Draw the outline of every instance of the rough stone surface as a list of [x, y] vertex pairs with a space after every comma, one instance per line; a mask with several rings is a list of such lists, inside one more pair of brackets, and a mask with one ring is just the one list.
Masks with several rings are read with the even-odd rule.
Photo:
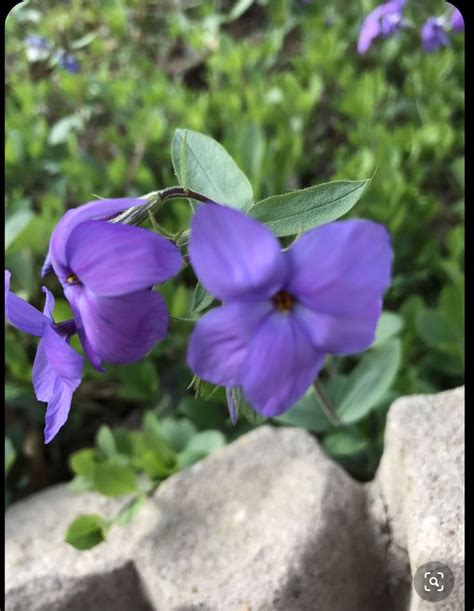
[[447, 563], [456, 574], [456, 589], [446, 603], [436, 603], [437, 610], [461, 610], [463, 569], [463, 388], [438, 395], [400, 399], [391, 407], [386, 432], [386, 450], [374, 482], [364, 486], [354, 481], [326, 456], [314, 438], [302, 430], [262, 426], [198, 464], [166, 481], [128, 526], [112, 528], [107, 542], [92, 550], [79, 552], [63, 542], [68, 523], [80, 513], [114, 514], [124, 501], [104, 499], [91, 493], [74, 495], [62, 484], [13, 505], [6, 514], [6, 611], [129, 611], [381, 611], [420, 611], [428, 609], [414, 592], [410, 599], [411, 577], [421, 563], [435, 559]]
[[[400, 567], [405, 559], [409, 564], [411, 575], [424, 563], [435, 561], [442, 562], [450, 567], [455, 577], [454, 590], [445, 601], [436, 603], [436, 611], [458, 611], [464, 608], [464, 386], [456, 389], [437, 394], [406, 397], [397, 400], [390, 408], [386, 428], [384, 453], [374, 482], [371, 486], [373, 492], [378, 492], [385, 503], [386, 519], [390, 534], [390, 553], [392, 565]], [[412, 589], [410, 611], [432, 610], [434, 604], [423, 600]]]

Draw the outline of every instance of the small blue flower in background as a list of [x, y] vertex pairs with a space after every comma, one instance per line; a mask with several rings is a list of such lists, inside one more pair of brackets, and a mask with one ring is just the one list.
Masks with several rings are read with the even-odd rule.
[[31, 35], [24, 38], [24, 43], [27, 57], [30, 62], [45, 61], [50, 55], [53, 49], [53, 44], [47, 39], [38, 35]]
[[81, 67], [80, 63], [76, 57], [72, 54], [67, 52], [63, 49], [55, 50], [53, 43], [44, 37], [35, 34], [27, 36], [24, 40], [24, 43], [27, 57], [30, 62], [43, 62], [49, 59], [54, 51], [54, 57], [58, 63], [63, 69], [72, 74], [76, 74], [80, 71]]
[[81, 67], [79, 62], [74, 55], [61, 51], [59, 58], [59, 65], [64, 69], [70, 73], [75, 74], [79, 72]]
[[446, 19], [443, 17], [429, 17], [422, 27], [421, 34], [423, 48], [428, 52], [432, 52], [444, 46], [449, 46], [450, 41], [445, 29], [446, 23]]
[[442, 47], [450, 46], [450, 39], [448, 34], [460, 32], [464, 30], [464, 20], [459, 10], [454, 7], [454, 9], [449, 18], [444, 16], [440, 17], [429, 17], [423, 26], [421, 31], [421, 35], [423, 47], [427, 52], [432, 52]]
[[403, 9], [407, 0], [392, 0], [392, 1], [384, 3], [376, 7], [363, 21], [358, 41], [357, 48], [359, 54], [363, 54], [367, 52], [374, 39], [378, 37], [387, 37], [392, 35], [399, 31], [403, 26]]

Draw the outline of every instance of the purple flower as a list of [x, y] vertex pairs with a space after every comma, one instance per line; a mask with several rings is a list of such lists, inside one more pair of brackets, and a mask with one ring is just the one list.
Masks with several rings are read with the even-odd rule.
[[422, 27], [421, 34], [423, 48], [428, 52], [432, 52], [443, 46], [449, 46], [450, 42], [445, 30], [445, 19], [442, 17], [434, 18], [436, 17], [429, 17]]
[[143, 228], [108, 222], [97, 218], [111, 217], [126, 209], [146, 203], [144, 199], [118, 199], [94, 201], [67, 212], [58, 224], [51, 237], [49, 252], [43, 271], [47, 273], [52, 266], [63, 287], [65, 295], [72, 309], [79, 337], [89, 361], [97, 370], [102, 370], [101, 363], [105, 361], [114, 364], [130, 363], [143, 357], [155, 343], [165, 336], [168, 323], [168, 314], [165, 302], [159, 294], [151, 290], [153, 285], [164, 281], [176, 274], [181, 266], [181, 253], [172, 242]]
[[42, 289], [46, 296], [45, 307], [42, 313], [14, 293], [10, 291], [10, 272], [5, 269], [5, 312], [7, 320], [18, 329], [33, 335], [41, 337], [34, 362], [32, 376], [33, 385], [37, 400], [47, 402], [46, 423], [44, 434], [45, 443], [49, 443], [66, 421], [69, 413], [73, 393], [81, 382], [83, 363], [82, 357], [71, 348], [67, 343], [69, 339], [76, 331], [74, 321], [67, 321], [57, 324], [53, 321], [54, 297], [45, 286]]
[[365, 54], [376, 37], [387, 37], [399, 31], [403, 25], [403, 10], [406, 0], [392, 0], [376, 7], [363, 21], [360, 32], [357, 46], [358, 54]]
[[464, 21], [461, 13], [458, 9], [454, 7], [454, 11], [452, 13], [450, 17], [450, 22], [451, 30], [455, 32], [460, 32], [464, 30]]
[[27, 57], [29, 61], [33, 62], [40, 61], [45, 61], [49, 56], [53, 49], [53, 45], [50, 41], [43, 37], [38, 35], [30, 35], [25, 38], [24, 41], [26, 52]]
[[74, 55], [66, 53], [67, 52], [61, 51], [59, 58], [59, 63], [61, 67], [67, 71], [72, 74], [77, 74], [80, 70], [80, 62], [76, 59]]
[[198, 209], [192, 221], [189, 253], [192, 265], [202, 285], [224, 304], [208, 313], [197, 323], [188, 345], [188, 364], [197, 375], [212, 383], [228, 387], [241, 387], [244, 396], [257, 412], [265, 416], [275, 416], [290, 408], [305, 392], [322, 367], [327, 353], [342, 355], [363, 351], [373, 342], [377, 322], [381, 311], [383, 294], [390, 282], [392, 254], [389, 237], [384, 227], [366, 220], [349, 220], [323, 225], [305, 234], [286, 251], [282, 252], [278, 241], [265, 226], [236, 210], [213, 204], [207, 204]]

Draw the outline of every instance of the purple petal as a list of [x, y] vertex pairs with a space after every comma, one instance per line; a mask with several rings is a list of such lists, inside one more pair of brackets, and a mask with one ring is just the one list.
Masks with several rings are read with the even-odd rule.
[[226, 301], [234, 298], [243, 299], [255, 297], [269, 297], [279, 290], [286, 278], [287, 272], [284, 258], [281, 252], [279, 242], [265, 226], [238, 211], [221, 205], [205, 204], [198, 209], [192, 220], [189, 252], [192, 265], [203, 286], [213, 295], [219, 299]]
[[[82, 343], [88, 357], [92, 354], [92, 363], [96, 359], [114, 364], [130, 363], [140, 359], [159, 341], [163, 339], [166, 334], [168, 323], [168, 314], [165, 302], [159, 294], [150, 290], [141, 291], [118, 297], [101, 297], [84, 288], [78, 288], [71, 297], [70, 292], [68, 298], [75, 314], [76, 323], [81, 330], [78, 334], [82, 342], [86, 338], [86, 344]], [[79, 325], [75, 313], [79, 314]]]
[[369, 48], [375, 38], [382, 35], [386, 36], [395, 32], [401, 27], [402, 14], [402, 10], [405, 4], [405, 0], [392, 0], [394, 1], [384, 3], [376, 7], [372, 12], [367, 15], [362, 24], [357, 45], [358, 54], [364, 54]]
[[460, 11], [455, 7], [454, 6], [454, 10], [452, 14], [450, 19], [451, 29], [455, 32], [460, 32], [464, 30], [464, 20], [462, 15]]
[[147, 203], [147, 199], [129, 198], [96, 200], [85, 204], [76, 208], [68, 210], [59, 222], [54, 230], [50, 240], [49, 251], [42, 269], [42, 278], [51, 271], [51, 267], [54, 267], [55, 271], [58, 275], [63, 275], [68, 273], [65, 255], [65, 250], [69, 235], [74, 228], [79, 224], [83, 222], [95, 219], [102, 219], [111, 218], [124, 211], [130, 208], [143, 205]]
[[432, 52], [444, 46], [449, 46], [450, 42], [448, 37], [444, 29], [443, 20], [435, 17], [429, 17], [422, 27], [421, 34], [423, 48], [428, 52]]
[[343, 355], [357, 353], [369, 347], [374, 342], [376, 327], [382, 310], [382, 300], [380, 299], [359, 310], [351, 312], [347, 315], [331, 315], [322, 313], [298, 304], [295, 309], [295, 315], [300, 323], [311, 342], [316, 349], [338, 355]]
[[357, 46], [357, 50], [359, 54], [363, 54], [367, 52], [371, 45], [374, 39], [380, 35], [380, 26], [378, 18], [374, 18], [371, 12], [364, 20], [362, 24], [358, 40]]
[[8, 321], [16, 328], [32, 335], [39, 336], [43, 334], [44, 327], [50, 325], [50, 320], [34, 307], [11, 291], [9, 289], [11, 273], [6, 270], [5, 273], [5, 314]]
[[293, 245], [288, 252], [292, 273], [287, 289], [291, 293], [303, 304], [318, 312], [338, 316], [350, 316], [378, 302], [390, 283], [392, 257], [393, 255], [389, 235], [384, 226], [370, 221], [358, 219], [331, 223], [321, 226], [307, 233]]
[[57, 389], [48, 404], [45, 418], [44, 441], [47, 445], [52, 440], [67, 420], [71, 405], [73, 390], [68, 386], [57, 381]]
[[148, 288], [156, 283], [165, 281], [178, 272], [182, 263], [180, 251], [172, 242], [148, 230], [138, 227], [110, 223], [105, 221], [87, 221], [75, 227], [69, 236], [66, 252], [68, 266], [78, 277], [81, 283], [98, 295], [103, 296], [116, 296], [134, 292]]
[[262, 320], [272, 311], [269, 303], [242, 303], [234, 302], [214, 309], [203, 316], [196, 325], [188, 344], [187, 362], [189, 366], [199, 377], [212, 383], [227, 386], [236, 386], [240, 384], [242, 375], [241, 370], [248, 344]]
[[315, 378], [324, 363], [325, 355], [314, 348], [302, 330], [297, 320], [290, 314], [275, 313], [265, 319], [254, 338], [249, 345], [244, 364], [242, 389], [246, 398], [255, 410], [266, 417], [279, 415], [290, 408], [296, 401], [302, 397]]
[[64, 292], [72, 311], [77, 333], [86, 356], [92, 367], [98, 371], [103, 373], [106, 371], [101, 364], [101, 358], [94, 350], [86, 334], [79, 307], [80, 301], [81, 303], [83, 287], [77, 286], [65, 287]]
[[55, 299], [51, 292], [47, 288], [43, 286], [42, 290], [46, 297], [44, 306], [43, 313], [46, 316], [53, 322], [53, 313], [55, 305]]
[[39, 401], [49, 402], [46, 414], [45, 443], [49, 443], [66, 421], [69, 412], [72, 394], [81, 382], [83, 363], [82, 357], [71, 348], [51, 327], [47, 327], [42, 338], [39, 343], [33, 367], [32, 377], [35, 393]]

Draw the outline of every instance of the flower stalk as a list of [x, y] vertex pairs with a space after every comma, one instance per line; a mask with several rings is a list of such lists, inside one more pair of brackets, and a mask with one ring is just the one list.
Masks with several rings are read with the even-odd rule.
[[339, 427], [342, 423], [340, 419], [337, 415], [335, 411], [334, 406], [325, 393], [319, 380], [318, 379], [314, 381], [313, 386], [315, 390], [316, 395], [326, 416], [331, 423], [335, 427]]

